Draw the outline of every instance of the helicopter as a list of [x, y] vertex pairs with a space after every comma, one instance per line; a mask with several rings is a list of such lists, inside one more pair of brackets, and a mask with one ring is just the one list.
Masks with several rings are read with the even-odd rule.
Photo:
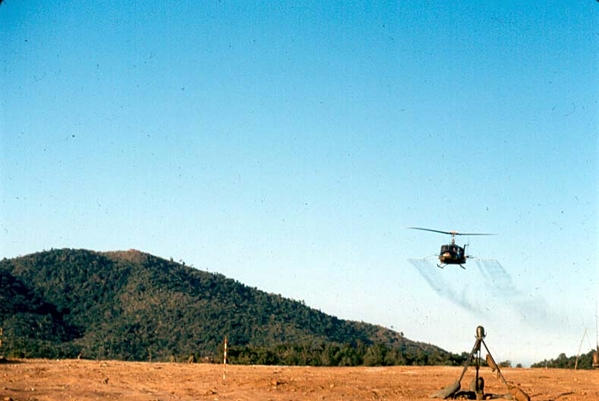
[[451, 240], [450, 244], [442, 245], [438, 257], [440, 263], [436, 264], [439, 268], [443, 268], [448, 265], [458, 265], [463, 269], [465, 269], [464, 265], [469, 257], [466, 253], [466, 248], [469, 244], [466, 244], [462, 247], [455, 243], [455, 236], [460, 235], [493, 235], [495, 234], [481, 233], [460, 233], [456, 231], [444, 231], [418, 227], [405, 227], [411, 229], [427, 231], [450, 235], [451, 235]]

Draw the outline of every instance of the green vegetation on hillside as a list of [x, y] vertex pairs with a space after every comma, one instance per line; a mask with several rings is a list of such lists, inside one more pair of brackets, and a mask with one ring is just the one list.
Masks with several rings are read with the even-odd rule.
[[355, 345], [332, 343], [315, 343], [311, 344], [283, 344], [267, 347], [244, 346], [238, 347], [233, 347], [228, 351], [229, 359], [232, 363], [247, 364], [318, 366], [386, 366], [409, 365], [448, 365], [453, 366], [462, 365], [468, 356], [466, 353], [459, 355], [448, 353], [435, 348], [425, 350], [412, 346], [391, 348], [390, 346], [380, 343], [368, 345], [361, 343]]
[[202, 271], [136, 251], [98, 253], [93, 251], [62, 249], [41, 252], [0, 262], [0, 326], [5, 329], [1, 353], [11, 356], [62, 358], [80, 355], [87, 358], [130, 360], [169, 360], [173, 357], [180, 359], [193, 354], [197, 358], [220, 359], [223, 339], [227, 335], [230, 346], [229, 361], [234, 363], [288, 364], [340, 366], [347, 365], [443, 364], [460, 365], [465, 360], [464, 355], [454, 355], [434, 346], [409, 340], [399, 333], [375, 325], [341, 320], [279, 295], [269, 294], [220, 275]]
[[581, 354], [578, 358], [578, 363], [576, 366], [576, 356], [567, 357], [564, 353], [559, 354], [559, 355], [556, 359], [544, 360], [540, 362], [531, 365], [532, 368], [550, 368], [573, 369], [576, 367], [578, 369], [592, 369], [593, 352], [596, 350], [592, 350], [585, 354]]

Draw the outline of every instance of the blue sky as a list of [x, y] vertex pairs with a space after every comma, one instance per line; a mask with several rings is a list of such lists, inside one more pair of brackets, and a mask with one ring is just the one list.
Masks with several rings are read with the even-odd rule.
[[[477, 324], [485, 325], [495, 357], [525, 363], [577, 352], [585, 328], [593, 329], [598, 286], [598, 94], [599, 6], [595, 1], [526, 3], [514, 2], [326, 2], [132, 2], [112, 1], [59, 3], [5, 1], [0, 7], [0, 31], [3, 41], [0, 57], [0, 252], [5, 258], [53, 248], [82, 248], [103, 251], [134, 248], [233, 278], [251, 286], [298, 300], [332, 315], [394, 328], [412, 339], [433, 343], [454, 352], [470, 351]], [[458, 244], [469, 242], [471, 255], [498, 260], [501, 268], [491, 263], [495, 277], [469, 261], [468, 269], [426, 269], [407, 260], [433, 255], [449, 237], [404, 229], [410, 225], [446, 230], [497, 233], [494, 237], [458, 237]], [[595, 345], [594, 334], [584, 341], [584, 350]]]

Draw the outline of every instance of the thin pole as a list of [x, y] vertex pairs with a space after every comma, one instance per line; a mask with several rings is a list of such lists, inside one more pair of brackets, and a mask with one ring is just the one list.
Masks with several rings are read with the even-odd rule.
[[584, 339], [586, 336], [587, 332], [587, 328], [585, 328], [579, 347], [576, 360], [575, 363], [575, 370], [577, 370], [577, 367], [580, 355], [581, 349]]
[[599, 368], [599, 328], [598, 307], [598, 303], [596, 298], [596, 335], [597, 339], [596, 348], [595, 352], [593, 354], [592, 363], [592, 367], [595, 368]]
[[223, 363], [224, 368], [223, 375], [223, 380], [227, 379], [226, 378], [227, 368], [227, 338], [225, 335], [224, 344]]

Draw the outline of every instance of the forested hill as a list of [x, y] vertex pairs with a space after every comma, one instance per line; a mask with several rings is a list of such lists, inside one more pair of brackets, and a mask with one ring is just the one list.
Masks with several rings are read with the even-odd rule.
[[0, 261], [0, 326], [4, 329], [1, 353], [8, 356], [43, 357], [74, 357], [80, 354], [88, 358], [134, 360], [167, 360], [184, 356], [213, 357], [219, 354], [224, 337], [228, 337], [232, 362], [328, 365], [391, 364], [462, 364], [463, 356], [448, 353], [432, 345], [410, 341], [399, 333], [374, 325], [338, 319], [298, 302], [252, 288], [218, 274], [209, 273], [134, 250], [118, 252], [97, 252], [86, 250], [60, 249]]

